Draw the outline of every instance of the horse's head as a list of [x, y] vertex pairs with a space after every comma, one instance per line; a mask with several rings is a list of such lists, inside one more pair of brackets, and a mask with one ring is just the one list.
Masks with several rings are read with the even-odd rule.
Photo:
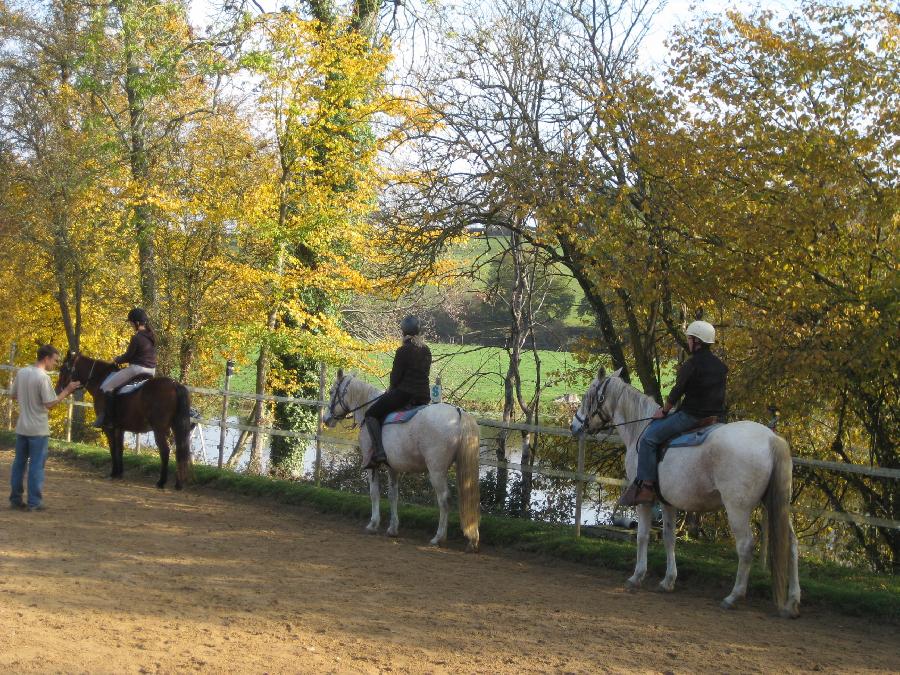
[[60, 367], [58, 380], [55, 390], [57, 394], [61, 393], [63, 390], [73, 379], [77, 379], [77, 377], [73, 375], [74, 365], [78, 357], [78, 352], [69, 352]]
[[352, 407], [346, 400], [347, 390], [353, 377], [352, 375], [344, 375], [343, 370], [339, 368], [335, 381], [330, 390], [330, 399], [328, 407], [325, 412], [323, 418], [323, 423], [329, 428], [335, 427], [338, 422], [346, 418], [352, 411]]
[[593, 434], [611, 427], [614, 410], [610, 403], [607, 394], [612, 381], [620, 379], [622, 368], [607, 376], [603, 367], [601, 366], [595, 378], [588, 388], [576, 413], [570, 425], [571, 432], [576, 435], [583, 433]]

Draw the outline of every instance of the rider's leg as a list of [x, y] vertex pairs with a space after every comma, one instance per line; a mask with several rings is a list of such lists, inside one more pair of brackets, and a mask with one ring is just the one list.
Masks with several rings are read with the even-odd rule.
[[372, 443], [373, 452], [370, 461], [364, 465], [364, 469], [372, 469], [382, 463], [386, 463], [387, 459], [382, 440], [382, 424], [384, 419], [390, 412], [400, 409], [409, 402], [409, 394], [396, 390], [389, 390], [378, 399], [366, 412], [364, 423], [369, 433]]
[[112, 426], [113, 417], [113, 410], [115, 399], [115, 390], [125, 384], [141, 371], [141, 366], [129, 366], [111, 374], [105, 379], [101, 386], [101, 390], [104, 394], [104, 405], [94, 424], [97, 428], [108, 426]]
[[370, 461], [362, 468], [367, 469], [373, 469], [386, 461], [386, 456], [383, 445], [381, 424], [380, 420], [373, 416], [366, 416], [364, 422], [369, 434], [372, 445], [372, 455]]
[[622, 498], [630, 503], [624, 505], [632, 505], [642, 503], [652, 503], [656, 498], [655, 485], [658, 478], [657, 455], [658, 448], [675, 436], [694, 427], [699, 419], [680, 410], [661, 419], [652, 421], [641, 437], [638, 447], [638, 465], [636, 479], [637, 489], [629, 490]]

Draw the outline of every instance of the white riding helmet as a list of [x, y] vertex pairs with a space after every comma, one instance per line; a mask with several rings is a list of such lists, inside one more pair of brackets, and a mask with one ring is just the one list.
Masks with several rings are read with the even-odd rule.
[[707, 344], [713, 344], [715, 341], [715, 328], [709, 322], [699, 320], [691, 323], [686, 330], [686, 336], [692, 336]]

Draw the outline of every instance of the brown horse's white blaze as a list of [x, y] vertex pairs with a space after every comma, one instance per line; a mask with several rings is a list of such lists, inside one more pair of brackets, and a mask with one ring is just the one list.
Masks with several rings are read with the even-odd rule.
[[[728, 424], [711, 432], [701, 445], [670, 450], [659, 465], [659, 487], [668, 504], [663, 506], [663, 536], [667, 561], [666, 574], [659, 587], [668, 592], [673, 589], [677, 573], [674, 550], [676, 509], [688, 511], [715, 511], [724, 507], [734, 535], [739, 562], [734, 588], [721, 604], [728, 609], [745, 596], [754, 547], [750, 518], [753, 509], [762, 502], [767, 509], [770, 526], [769, 545], [774, 600], [783, 616], [798, 617], [801, 592], [798, 575], [798, 545], [790, 518], [792, 463], [788, 443], [768, 428], [755, 422], [741, 421]], [[617, 430], [627, 448], [625, 462], [628, 481], [634, 481], [637, 470], [637, 444], [650, 416], [658, 409], [657, 403], [618, 377], [619, 371], [607, 378], [602, 368], [587, 391], [571, 426], [573, 433], [594, 433], [607, 428]], [[652, 513], [651, 504], [638, 505], [637, 561], [634, 573], [626, 583], [635, 588], [641, 584], [647, 569], [647, 551]]]
[[[161, 462], [160, 476], [156, 487], [163, 488], [167, 481], [170, 450], [168, 436], [171, 430], [175, 439], [177, 468], [175, 488], [180, 490], [189, 477], [191, 457], [190, 452], [190, 434], [192, 426], [190, 415], [190, 394], [185, 386], [168, 377], [152, 377], [138, 391], [122, 398], [117, 404], [116, 425], [115, 429], [104, 429], [109, 445], [112, 463], [111, 478], [121, 478], [123, 474], [124, 431], [139, 433], [153, 431]], [[79, 354], [69, 354], [62, 365], [56, 391], [60, 391], [72, 380], [80, 381], [93, 398], [95, 414], [104, 399], [100, 387], [106, 377], [117, 369], [113, 363], [93, 359]]]
[[[459, 498], [460, 524], [471, 550], [477, 551], [479, 546], [480, 501], [479, 474], [479, 430], [473, 416], [447, 403], [427, 406], [406, 423], [385, 425], [383, 429], [384, 448], [388, 459], [389, 497], [391, 516], [387, 532], [388, 536], [396, 536], [399, 528], [398, 508], [399, 475], [407, 472], [422, 473], [427, 471], [436, 495], [439, 512], [438, 530], [431, 542], [435, 546], [446, 541], [449, 509], [448, 469], [455, 460]], [[331, 390], [330, 403], [322, 421], [332, 427], [351, 414], [360, 428], [359, 441], [364, 457], [371, 444], [367, 429], [362, 424], [366, 410], [383, 392], [355, 377], [339, 371]], [[372, 509], [371, 518], [366, 528], [371, 533], [377, 532], [380, 522], [380, 487], [378, 470], [368, 470]]]

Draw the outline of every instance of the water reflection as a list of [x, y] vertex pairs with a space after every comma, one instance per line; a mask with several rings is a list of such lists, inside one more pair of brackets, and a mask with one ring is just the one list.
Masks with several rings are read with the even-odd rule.
[[[480, 473], [482, 512], [517, 517], [526, 516], [533, 520], [562, 524], [574, 524], [576, 487], [575, 481], [535, 474], [533, 478], [528, 513], [522, 514], [523, 473], [510, 468], [506, 477], [505, 496], [497, 484], [502, 472], [493, 466], [482, 466]], [[321, 451], [320, 484], [326, 487], [359, 494], [368, 494], [368, 481], [360, 466], [359, 449], [322, 440]], [[582, 503], [581, 525], [608, 525], [616, 518], [621, 525], [623, 515], [628, 526], [632, 514], [617, 512], [614, 507], [619, 491], [586, 483]], [[214, 466], [219, 462], [220, 427], [200, 424], [193, 432], [191, 442], [193, 462]], [[403, 502], [427, 505], [434, 505], [434, 493], [426, 474], [404, 474], [400, 484], [400, 498]], [[297, 480], [315, 481], [316, 442], [310, 440], [304, 452], [301, 475], [296, 476]], [[241, 434], [239, 429], [226, 428], [223, 461], [227, 462]], [[250, 458], [249, 440], [234, 467], [239, 472], [246, 471]], [[496, 459], [495, 452], [489, 437], [483, 439], [482, 458]], [[262, 472], [267, 474], [269, 465], [269, 448], [267, 444], [262, 451]], [[152, 434], [140, 434], [143, 447], [154, 446]], [[518, 464], [521, 460], [521, 453], [515, 452], [508, 457], [508, 462]], [[455, 477], [451, 474], [450, 483], [452, 499], [456, 499]], [[551, 468], [573, 470], [571, 466], [558, 465]], [[238, 417], [231, 417], [228, 422], [238, 422]], [[351, 435], [342, 440], [355, 440], [355, 435]]]

